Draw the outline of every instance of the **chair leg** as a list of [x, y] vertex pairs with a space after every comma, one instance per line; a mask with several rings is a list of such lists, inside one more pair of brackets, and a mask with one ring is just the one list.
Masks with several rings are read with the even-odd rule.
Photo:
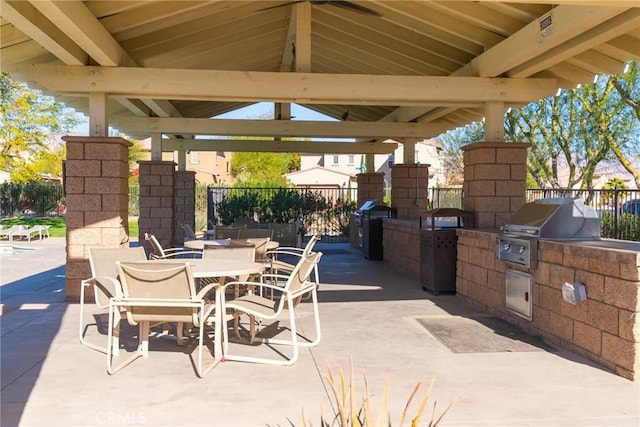
[[[204, 314], [204, 310], [200, 310], [199, 319], [199, 323], [198, 350], [197, 361], [195, 362], [196, 370], [198, 377], [202, 378], [206, 375], [223, 360], [222, 354], [215, 354], [219, 349], [217, 343], [211, 341], [209, 337], [204, 332], [206, 328], [205, 321], [209, 314], [209, 313]], [[212, 345], [214, 359], [210, 365], [206, 368], [204, 368], [204, 348], [208, 346], [206, 344]], [[218, 322], [216, 322], [215, 331], [216, 336], [215, 341], [219, 340], [218, 336], [219, 328]]]
[[[90, 285], [81, 284], [80, 307], [79, 336], [80, 344], [92, 349], [105, 354], [109, 351], [108, 347], [102, 347], [89, 342], [85, 338], [85, 330], [87, 325], [84, 324], [85, 306], [85, 287]], [[114, 355], [118, 357], [119, 347], [119, 323], [120, 317], [118, 317], [114, 326], [113, 349]]]
[[177, 346], [181, 346], [181, 348], [184, 344], [183, 338], [184, 330], [184, 326], [183, 322], [178, 322], [176, 326], [176, 336]]
[[[144, 328], [142, 322], [139, 326], [139, 345], [135, 352], [127, 359], [115, 367], [113, 364], [115, 355], [114, 342], [114, 328], [120, 321], [120, 308], [111, 302], [109, 309], [109, 326], [107, 352], [107, 372], [111, 375], [115, 374], [138, 358], [144, 356], [143, 350], [145, 346], [142, 341], [143, 334], [142, 333]], [[147, 341], [146, 347], [148, 348], [148, 323], [146, 323], [146, 334], [145, 338]], [[117, 315], [118, 319], [116, 320], [114, 311], [117, 311]]]

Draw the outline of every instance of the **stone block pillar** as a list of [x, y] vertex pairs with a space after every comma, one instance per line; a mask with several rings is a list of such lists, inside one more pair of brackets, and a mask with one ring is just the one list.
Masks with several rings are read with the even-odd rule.
[[429, 164], [394, 164], [391, 171], [392, 183], [392, 202], [391, 204], [395, 211], [398, 219], [409, 220], [418, 219], [427, 210], [428, 190]]
[[145, 247], [148, 254], [152, 251], [151, 247], [144, 238], [145, 233], [154, 234], [163, 247], [172, 247], [175, 240], [175, 210], [176, 164], [171, 161], [151, 161], [139, 161], [139, 184], [140, 188], [139, 203], [140, 214], [139, 219], [139, 244]]
[[[95, 137], [65, 136], [67, 155], [64, 184], [67, 210], [66, 217], [66, 300], [75, 302], [79, 301], [81, 280], [91, 277], [88, 253], [89, 247], [120, 247], [128, 244], [128, 149], [133, 145], [124, 139], [111, 137]], [[87, 298], [92, 298], [92, 289], [88, 289]]]
[[195, 225], [195, 177], [196, 173], [193, 171], [176, 171], [175, 200], [175, 218], [176, 222], [175, 227], [175, 240], [173, 246], [182, 246], [184, 242], [184, 232], [180, 224], [185, 223], [190, 226], [193, 230], [197, 232]]
[[475, 224], [476, 228], [496, 229], [508, 222], [519, 208], [525, 203], [527, 148], [531, 145], [523, 143], [480, 142], [463, 147], [464, 171], [464, 182], [463, 186], [464, 196], [463, 210], [475, 212]]
[[359, 207], [368, 200], [378, 199], [382, 200], [384, 196], [384, 173], [362, 173], [357, 175], [357, 207]]

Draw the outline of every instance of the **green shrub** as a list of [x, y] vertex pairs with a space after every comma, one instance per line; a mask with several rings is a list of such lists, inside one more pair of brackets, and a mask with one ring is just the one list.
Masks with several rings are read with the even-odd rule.
[[637, 241], [640, 240], [640, 215], [637, 215], [625, 213], [619, 214], [617, 233], [615, 227], [615, 218], [612, 212], [606, 211], [601, 213], [600, 221], [601, 227], [601, 236], [607, 238], [612, 238]]

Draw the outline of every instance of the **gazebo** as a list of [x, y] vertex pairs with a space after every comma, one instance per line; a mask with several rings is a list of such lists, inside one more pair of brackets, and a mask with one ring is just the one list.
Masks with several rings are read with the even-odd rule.
[[[415, 142], [484, 118], [486, 142], [469, 147], [465, 155], [468, 171], [465, 175], [465, 209], [475, 212], [477, 227], [494, 228], [524, 203], [526, 144], [504, 143], [503, 114], [507, 110], [593, 80], [595, 73], [622, 73], [628, 60], [640, 58], [640, 4], [633, 0], [327, 1], [45, 1], [1, 1], [2, 44], [0, 54], [2, 70], [89, 115], [89, 137], [66, 137], [67, 247], [67, 298], [77, 299], [80, 280], [88, 276], [87, 247], [116, 246], [127, 243], [127, 140], [108, 136], [110, 125], [131, 136], [152, 138], [152, 159], [140, 164], [140, 231], [155, 233], [165, 244], [180, 241], [178, 222], [193, 223], [193, 174], [184, 170], [186, 150], [311, 152], [365, 154], [369, 168], [358, 176], [359, 201], [382, 197], [382, 176], [372, 171], [373, 154], [390, 152], [396, 145], [382, 142], [391, 138], [404, 146], [404, 162], [393, 166], [393, 204], [400, 220], [419, 217], [427, 186], [425, 166], [413, 163]], [[272, 120], [223, 120], [210, 117], [260, 101], [275, 102], [276, 117]], [[335, 122], [290, 121], [290, 103], [297, 103], [340, 120]], [[162, 151], [178, 152], [177, 163], [162, 160]], [[227, 139], [195, 139], [195, 135], [223, 136]], [[247, 135], [257, 140], [233, 139]]]

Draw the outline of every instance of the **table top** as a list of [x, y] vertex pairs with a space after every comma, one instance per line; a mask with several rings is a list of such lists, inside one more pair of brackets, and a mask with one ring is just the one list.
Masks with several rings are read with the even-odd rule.
[[230, 276], [239, 276], [260, 273], [264, 271], [264, 265], [261, 263], [238, 260], [210, 259], [201, 258], [191, 258], [187, 259], [160, 259], [149, 261], [160, 263], [189, 263], [191, 267], [192, 273], [195, 278], [212, 278]]
[[[184, 247], [190, 249], [203, 250], [205, 246], [224, 246], [228, 244], [228, 239], [217, 239], [213, 240], [190, 240], [184, 242]], [[266, 250], [271, 250], [275, 249], [279, 247], [279, 242], [271, 240], [267, 241]]]

